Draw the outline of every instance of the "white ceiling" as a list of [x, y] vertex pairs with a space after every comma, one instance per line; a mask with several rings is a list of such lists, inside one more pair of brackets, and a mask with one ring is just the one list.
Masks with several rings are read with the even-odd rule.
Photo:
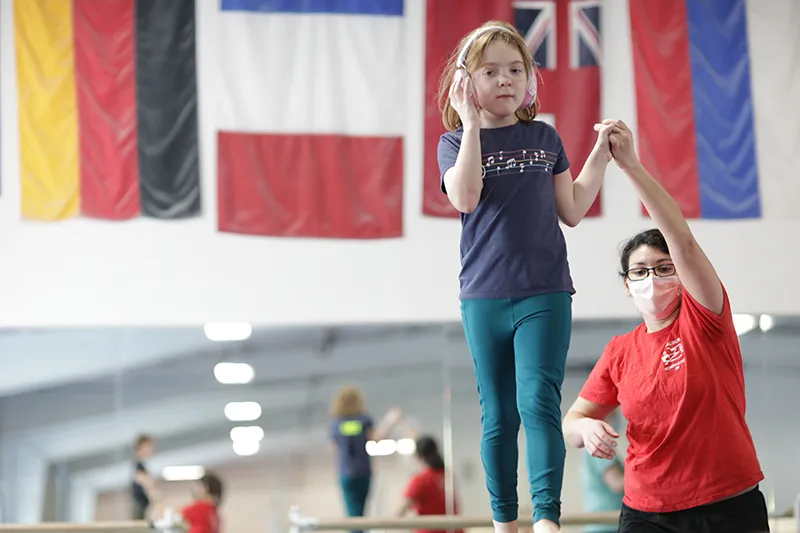
[[0, 356], [5, 368], [13, 368], [13, 372], [0, 372], [0, 397], [25, 391], [59, 385], [78, 380], [101, 376], [178, 357], [207, 345], [207, 341], [201, 329], [131, 328], [118, 329], [104, 328], [92, 329], [45, 330], [30, 329], [20, 330], [0, 330]]
[[[276, 354], [308, 349], [323, 351], [332, 343], [370, 344], [379, 352], [381, 342], [388, 338], [409, 342], [419, 342], [420, 331], [429, 337], [422, 340], [429, 343], [438, 334], [464, 342], [459, 323], [442, 325], [394, 327], [301, 328], [257, 329], [248, 341], [240, 343], [213, 343], [207, 340], [201, 328], [104, 328], [0, 330], [0, 360], [5, 368], [14, 370], [0, 373], [0, 397], [49, 388], [106, 376], [134, 374], [137, 370], [150, 368], [162, 373], [164, 363], [201, 354], [215, 354], [219, 357], [269, 351]], [[582, 363], [592, 363], [611, 336], [629, 330], [636, 322], [615, 321], [579, 323], [575, 325], [570, 361]], [[781, 346], [769, 349], [776, 364], [790, 365], [800, 361], [792, 346], [783, 346], [781, 334], [771, 334], [767, 342], [778, 342]], [[743, 349], [760, 350], [754, 334], [742, 338]], [[800, 319], [782, 318], [778, 324], [800, 326]], [[306, 367], [299, 369], [300, 374], [317, 369]]]

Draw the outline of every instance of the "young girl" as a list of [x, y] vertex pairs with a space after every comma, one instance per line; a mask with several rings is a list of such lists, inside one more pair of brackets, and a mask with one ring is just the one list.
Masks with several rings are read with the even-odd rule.
[[184, 508], [180, 511], [187, 533], [220, 533], [221, 529], [218, 508], [222, 500], [223, 486], [221, 479], [213, 473], [207, 472], [201, 479], [196, 482], [192, 490], [193, 503]]
[[440, 138], [438, 153], [442, 190], [462, 215], [460, 294], [463, 326], [473, 361], [482, 411], [481, 454], [497, 532], [517, 532], [518, 499], [517, 494], [518, 436], [520, 421], [524, 427], [536, 533], [558, 531], [565, 449], [561, 428], [561, 390], [571, 333], [571, 304], [574, 291], [568, 264], [566, 244], [558, 220], [574, 228], [583, 218], [598, 194], [610, 156], [608, 134], [615, 129], [613, 124], [602, 126], [595, 146], [578, 178], [573, 181], [569, 162], [556, 129], [536, 118], [536, 70], [526, 43], [512, 25], [492, 20], [465, 37], [447, 65], [440, 86], [444, 124], [449, 131]]
[[389, 410], [379, 426], [375, 427], [372, 418], [366, 409], [364, 398], [360, 390], [353, 386], [344, 386], [337, 393], [332, 401], [331, 412], [330, 438], [333, 447], [336, 451], [341, 488], [347, 514], [351, 517], [360, 517], [364, 516], [372, 479], [372, 470], [371, 459], [366, 450], [366, 443], [371, 440], [378, 441], [384, 439], [391, 428], [401, 415], [398, 409]]

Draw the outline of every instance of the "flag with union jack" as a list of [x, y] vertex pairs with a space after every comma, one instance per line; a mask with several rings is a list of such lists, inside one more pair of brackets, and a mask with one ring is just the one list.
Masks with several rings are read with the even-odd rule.
[[[506, 20], [513, 23], [524, 36], [541, 72], [541, 80], [539, 85], [540, 119], [555, 125], [561, 135], [574, 177], [578, 175], [595, 142], [596, 136], [592, 126], [600, 119], [600, 70], [602, 59], [600, 34], [601, 0], [499, 0], [466, 2], [462, 0], [428, 0], [426, 15], [426, 95], [423, 212], [430, 216], [458, 217], [458, 213], [441, 192], [436, 155], [438, 140], [443, 130], [436, 98], [439, 79], [446, 59], [463, 36], [489, 20]], [[599, 194], [598, 198], [586, 216], [600, 216]]]
[[[539, 85], [540, 118], [554, 125], [561, 135], [567, 155], [571, 162], [573, 177], [577, 176], [596, 139], [593, 126], [600, 118], [601, 95], [600, 90], [600, 69], [602, 62], [600, 31], [601, 0], [514, 1], [514, 24], [524, 36], [541, 72], [541, 81]], [[600, 215], [600, 195], [589, 212], [589, 216]]]

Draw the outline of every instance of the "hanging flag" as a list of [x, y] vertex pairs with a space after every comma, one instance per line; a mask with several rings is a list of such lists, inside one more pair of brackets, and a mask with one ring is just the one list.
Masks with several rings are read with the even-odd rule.
[[221, 47], [215, 69], [222, 82], [217, 97], [218, 222], [220, 231], [271, 236], [367, 239], [402, 236], [403, 172], [403, 137], [406, 130], [406, 26], [402, 0], [221, 0], [212, 29]]
[[[436, 100], [439, 80], [446, 61], [463, 36], [489, 20], [497, 19], [511, 21], [525, 38], [541, 72], [542, 79], [539, 85], [540, 119], [555, 125], [561, 137], [570, 162], [573, 179], [577, 177], [596, 140], [593, 127], [601, 118], [600, 68], [602, 60], [600, 30], [601, 0], [559, 0], [472, 2], [468, 4], [458, 0], [435, 0], [427, 3], [426, 40], [426, 70], [425, 157], [423, 193], [423, 213], [430, 216], [457, 217], [458, 213], [441, 191], [437, 154], [438, 140], [444, 129]], [[593, 217], [601, 215], [601, 204], [599, 196], [585, 216]]]
[[686, 217], [712, 219], [799, 218], [800, 179], [790, 170], [800, 167], [797, 145], [800, 119], [796, 109], [800, 93], [800, 31], [800, 10], [796, 0], [731, 0], [724, 2], [641, 0], [629, 3], [638, 119], [638, 150], [643, 163], [677, 201]]
[[130, 219], [139, 215], [172, 220], [200, 214], [200, 190], [198, 146], [194, 0], [103, 0], [15, 0], [14, 19], [19, 111], [22, 217], [45, 221], [61, 220], [79, 215], [110, 220]]
[[[577, 178], [597, 139], [594, 124], [601, 120], [601, 85], [600, 72], [602, 61], [601, 37], [600, 32], [601, 0], [557, 0], [553, 1], [515, 1], [514, 17], [515, 25], [525, 37], [541, 72], [542, 78], [539, 89], [541, 119], [550, 122], [558, 131], [570, 162], [573, 179]], [[587, 212], [586, 217], [601, 216], [601, 192]]]
[[438, 99], [440, 79], [446, 63], [463, 36], [489, 20], [513, 20], [513, 9], [511, 0], [470, 2], [459, 0], [429, 0], [426, 7], [425, 94], [423, 196], [422, 210], [425, 215], [440, 217], [458, 217], [459, 213], [452, 205], [446, 195], [442, 193], [437, 153], [440, 136], [446, 131], [443, 125]]

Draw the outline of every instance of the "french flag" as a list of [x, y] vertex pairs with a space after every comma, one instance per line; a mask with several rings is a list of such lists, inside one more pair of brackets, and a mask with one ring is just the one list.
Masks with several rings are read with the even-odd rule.
[[365, 239], [401, 237], [402, 231], [403, 167], [403, 135], [407, 124], [405, 107], [406, 27], [402, 0], [220, 0], [214, 23], [218, 44], [218, 93], [216, 97], [219, 231], [267, 236]]
[[720, 220], [758, 218], [787, 219], [800, 217], [800, 156], [800, 113], [800, 65], [796, 51], [800, 48], [800, 3], [796, 0], [633, 0], [629, 3], [638, 118], [638, 150], [643, 163], [675, 198], [687, 217]]

